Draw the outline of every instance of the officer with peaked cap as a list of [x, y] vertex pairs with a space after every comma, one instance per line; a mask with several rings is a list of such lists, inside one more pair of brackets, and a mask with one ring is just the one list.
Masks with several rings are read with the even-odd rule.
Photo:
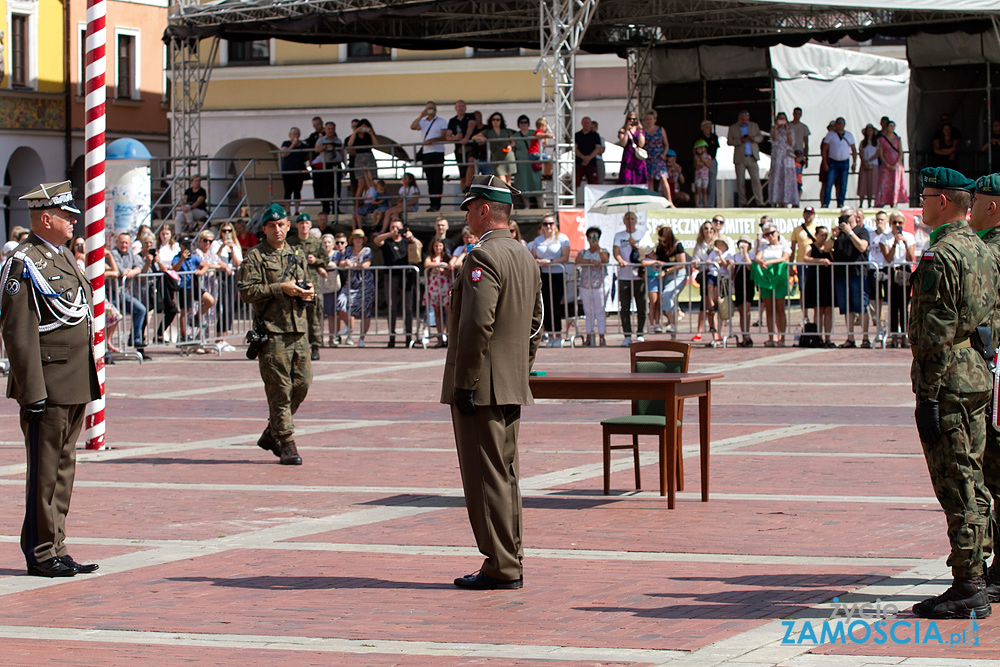
[[20, 198], [28, 204], [32, 233], [16, 248], [0, 274], [0, 329], [10, 362], [7, 396], [18, 401], [27, 455], [26, 508], [20, 541], [30, 576], [66, 577], [98, 570], [97, 564], [79, 564], [69, 554], [65, 544], [66, 524], [75, 475], [76, 442], [83, 425], [86, 403], [101, 397], [93, 346], [93, 322], [90, 285], [64, 244], [72, 238], [74, 221], [80, 212], [74, 205], [70, 181], [43, 184]]
[[[970, 224], [991, 252], [996, 266], [1000, 273], [1000, 172], [984, 176], [977, 180], [972, 206]], [[994, 414], [993, 405], [996, 401], [997, 388], [994, 384], [994, 396], [987, 410], [987, 424], [985, 428], [985, 448], [983, 460], [983, 473], [985, 486], [993, 501], [993, 511], [991, 515], [991, 530], [994, 542], [998, 533], [998, 520], [997, 513], [1000, 509], [1000, 432], [995, 425], [999, 416]], [[988, 568], [986, 575], [986, 592], [990, 602], [1000, 602], [1000, 564], [995, 557], [992, 566]], [[1000, 339], [1000, 306], [993, 312], [992, 339], [995, 346]], [[988, 556], [984, 548], [984, 558]]]
[[912, 611], [920, 618], [985, 618], [991, 614], [984, 575], [984, 556], [991, 548], [989, 513], [990, 501], [984, 482], [982, 465], [985, 445], [986, 411], [992, 388], [992, 377], [976, 338], [977, 328], [990, 326], [997, 304], [998, 271], [992, 254], [965, 220], [976, 182], [949, 168], [924, 168], [920, 173], [923, 222], [932, 229], [930, 243], [911, 277], [912, 294], [908, 332], [912, 353], [911, 380], [916, 399], [915, 420], [934, 491], [945, 514], [951, 550], [947, 563], [952, 568], [953, 584], [942, 594], [915, 604]]
[[477, 546], [486, 559], [478, 572], [453, 580], [456, 586], [466, 589], [516, 589], [522, 587], [522, 527], [517, 442], [521, 405], [533, 404], [528, 381], [538, 344], [542, 313], [540, 272], [532, 256], [509, 234], [509, 219], [516, 191], [495, 175], [476, 176], [462, 205], [470, 231], [480, 239], [469, 253], [453, 283], [450, 300], [450, 337], [440, 402], [450, 404], [466, 504]]

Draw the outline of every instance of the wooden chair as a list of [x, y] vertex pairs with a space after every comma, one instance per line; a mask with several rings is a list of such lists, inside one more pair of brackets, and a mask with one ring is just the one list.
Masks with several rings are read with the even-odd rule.
[[[660, 496], [666, 496], [666, 446], [667, 428], [664, 401], [634, 400], [631, 415], [602, 420], [603, 430], [604, 494], [610, 494], [610, 471], [611, 449], [633, 449], [636, 490], [641, 489], [638, 435], [659, 436]], [[672, 341], [647, 341], [632, 343], [630, 347], [630, 365], [632, 373], [688, 373], [691, 344]], [[683, 461], [681, 452], [683, 407], [683, 401], [679, 401], [677, 423], [669, 426], [676, 429], [676, 459], [677, 481], [677, 490], [683, 491]], [[611, 445], [611, 435], [632, 435], [632, 443], [625, 445]]]

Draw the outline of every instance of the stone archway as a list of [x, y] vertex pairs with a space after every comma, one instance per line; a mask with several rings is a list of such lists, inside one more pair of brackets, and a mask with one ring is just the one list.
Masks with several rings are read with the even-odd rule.
[[17, 199], [45, 180], [45, 171], [42, 160], [36, 151], [26, 146], [21, 146], [12, 153], [6, 166], [2, 190], [5, 228], [4, 233], [5, 240], [11, 228], [18, 225], [30, 228], [30, 218], [26, 204]]
[[[269, 202], [271, 198], [269, 172], [278, 170], [277, 146], [265, 140], [254, 138], [244, 138], [226, 144], [215, 154], [209, 164], [210, 201], [214, 204], [219, 203], [233, 182], [250, 160], [257, 162], [247, 173], [244, 180], [249, 204], [253, 207]], [[239, 186], [232, 190], [224, 203], [226, 207], [225, 214], [232, 212], [240, 198]]]

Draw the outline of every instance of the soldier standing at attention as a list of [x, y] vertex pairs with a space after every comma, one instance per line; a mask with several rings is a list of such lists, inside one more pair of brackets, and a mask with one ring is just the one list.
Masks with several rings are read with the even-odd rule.
[[37, 189], [19, 198], [28, 203], [32, 231], [7, 260], [0, 275], [0, 330], [11, 363], [6, 396], [16, 399], [20, 407], [20, 426], [25, 438], [27, 458], [26, 485], [26, 508], [20, 542], [30, 576], [68, 577], [97, 570], [98, 564], [78, 564], [69, 554], [65, 545], [66, 521], [75, 477], [76, 441], [83, 425], [86, 403], [101, 397], [93, 347], [93, 323], [90, 285], [64, 244], [72, 238], [74, 220], [80, 212], [74, 205], [70, 182], [40, 184]]
[[480, 571], [454, 580], [456, 587], [482, 590], [522, 588], [522, 514], [517, 443], [521, 406], [534, 403], [527, 383], [538, 345], [542, 314], [540, 272], [532, 256], [508, 232], [514, 190], [496, 176], [474, 176], [468, 195], [461, 205], [471, 232], [481, 239], [468, 254], [452, 286], [450, 320], [456, 328], [448, 348], [440, 402], [450, 404], [466, 504], [478, 548], [486, 558]]
[[[995, 263], [1000, 273], [1000, 172], [978, 178], [972, 206], [970, 224], [992, 253]], [[993, 426], [990, 409], [988, 407], [983, 467], [984, 483], [993, 501], [993, 513], [991, 517], [991, 533], [995, 540], [998, 533], [998, 519], [997, 514], [1000, 510], [1000, 432]], [[988, 568], [986, 575], [986, 592], [990, 602], [1000, 602], [1000, 565], [995, 557], [992, 566]], [[994, 312], [991, 328], [994, 347], [1000, 340], [1000, 303]], [[984, 552], [984, 558], [989, 555]]]
[[281, 465], [302, 465], [295, 445], [293, 416], [306, 396], [312, 379], [311, 362], [308, 355], [308, 343], [306, 305], [314, 300], [314, 287], [301, 287], [306, 277], [305, 264], [285, 242], [289, 227], [286, 213], [280, 205], [273, 204], [263, 213], [261, 230], [266, 238], [249, 251], [240, 269], [237, 285], [241, 299], [253, 306], [254, 329], [267, 332], [268, 340], [260, 349], [258, 361], [269, 410], [269, 421], [257, 444], [279, 457]]
[[[309, 235], [309, 231], [312, 227], [311, 218], [307, 213], [298, 214], [295, 222], [296, 228], [296, 234], [289, 235], [286, 241], [295, 253], [305, 262], [306, 272], [306, 279], [315, 289], [315, 285], [319, 284], [319, 278], [327, 275], [326, 265], [329, 259], [324, 256], [321, 239]], [[308, 338], [311, 351], [311, 360], [316, 361], [320, 360], [319, 348], [322, 342], [322, 306], [314, 299], [306, 305], [306, 313], [308, 324]]]
[[985, 618], [991, 614], [984, 575], [984, 551], [990, 551], [989, 496], [985, 487], [982, 468], [985, 444], [986, 410], [991, 394], [992, 378], [986, 363], [974, 344], [976, 327], [991, 325], [997, 304], [998, 271], [990, 250], [978, 238], [965, 220], [975, 182], [947, 167], [921, 169], [923, 223], [932, 229], [930, 243], [911, 278], [913, 291], [908, 332], [912, 353], [911, 380], [916, 399], [915, 419], [934, 491], [945, 513], [951, 550], [947, 563], [952, 568], [953, 584], [942, 594], [915, 604], [912, 612], [924, 618]]

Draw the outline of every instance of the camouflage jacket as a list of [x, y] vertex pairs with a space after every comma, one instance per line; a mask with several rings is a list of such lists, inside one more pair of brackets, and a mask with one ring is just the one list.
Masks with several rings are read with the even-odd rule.
[[[286, 242], [296, 254], [300, 256], [306, 267], [307, 275], [307, 280], [312, 283], [315, 287], [319, 279], [318, 269], [321, 267], [326, 267], [327, 263], [322, 244], [321, 239], [313, 237], [308, 237], [304, 240], [299, 239], [296, 234], [292, 233], [286, 238]], [[314, 256], [314, 261], [311, 265], [307, 259], [310, 254]]]
[[[981, 239], [991, 251], [998, 272], [1000, 272], [1000, 227], [990, 229], [980, 236]], [[1000, 294], [998, 294], [998, 306], [994, 313], [991, 328], [993, 338], [992, 339], [995, 348], [1000, 342]], [[997, 288], [1000, 289], [1000, 284]]]
[[952, 349], [968, 339], [977, 326], [991, 326], [998, 299], [997, 285], [1000, 278], [994, 257], [987, 247], [977, 236], [964, 219], [949, 224], [938, 232], [931, 245], [923, 254], [911, 278], [912, 294], [908, 332], [913, 360], [911, 367], [912, 388], [918, 400], [937, 399], [940, 391], [953, 395], [990, 391], [992, 383], [986, 364], [978, 352], [970, 347]]
[[240, 268], [237, 285], [241, 300], [252, 305], [255, 319], [261, 321], [267, 331], [275, 333], [304, 333], [309, 330], [303, 301], [288, 296], [282, 292], [280, 284], [289, 280], [304, 280], [306, 275], [304, 259], [300, 259], [287, 244], [280, 250], [276, 250], [265, 239], [248, 252]]

